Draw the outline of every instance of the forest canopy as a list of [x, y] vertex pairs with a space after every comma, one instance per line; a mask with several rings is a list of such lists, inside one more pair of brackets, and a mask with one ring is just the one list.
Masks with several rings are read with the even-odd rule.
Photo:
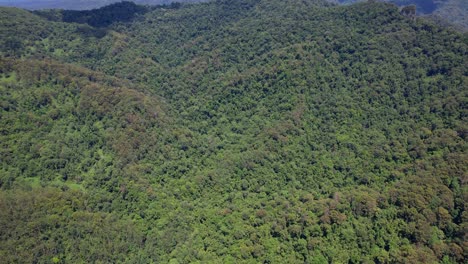
[[388, 263], [464, 263], [467, 258], [467, 149], [468, 36], [423, 18], [409, 19], [395, 5], [373, 1], [340, 7], [320, 0], [220, 0], [206, 3], [145, 7], [126, 2], [91, 11], [52, 10], [31, 12], [14, 8], [0, 8], [0, 255], [5, 263]]

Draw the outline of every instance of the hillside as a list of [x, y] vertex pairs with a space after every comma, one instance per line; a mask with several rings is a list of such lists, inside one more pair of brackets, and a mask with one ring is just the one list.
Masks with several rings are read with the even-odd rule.
[[[421, 16], [429, 17], [440, 24], [446, 26], [451, 26], [463, 32], [468, 32], [468, 1], [462, 0], [378, 0], [392, 3], [402, 7], [402, 6], [415, 5], [417, 14]], [[327, 0], [330, 2], [340, 4], [350, 4], [367, 1], [368, 0]]]
[[[396, 6], [385, 3], [361, 3], [344, 7], [316, 0], [222, 0], [214, 2], [149, 8], [123, 3], [92, 11], [65, 13], [58, 11], [30, 12], [13, 8], [0, 8], [0, 141], [2, 145], [0, 159], [0, 254], [6, 263], [98, 263], [289, 263], [463, 263], [467, 258], [466, 172], [468, 167], [467, 147], [468, 37], [420, 18], [415, 21], [402, 16]], [[126, 19], [111, 14], [123, 9], [129, 10]]]
[[452, 0], [447, 2], [434, 12], [435, 17], [447, 22], [458, 27], [460, 31], [468, 32], [468, 2], [461, 0]]

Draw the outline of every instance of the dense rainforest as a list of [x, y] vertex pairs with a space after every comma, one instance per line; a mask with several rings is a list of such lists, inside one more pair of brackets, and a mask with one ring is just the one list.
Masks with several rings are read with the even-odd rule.
[[0, 8], [0, 263], [466, 263], [468, 250], [467, 171], [468, 36], [421, 18], [411, 19], [400, 14], [398, 7], [389, 3], [367, 2], [340, 7], [321, 0], [219, 0], [206, 3], [146, 7], [124, 2], [91, 11], [48, 10], [32, 12], [14, 8]]

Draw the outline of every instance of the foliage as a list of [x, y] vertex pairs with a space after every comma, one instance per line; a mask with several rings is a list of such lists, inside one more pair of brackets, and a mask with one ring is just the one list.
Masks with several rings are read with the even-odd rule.
[[[463, 263], [466, 258], [466, 175], [468, 158], [466, 154], [468, 63], [468, 37], [419, 18], [415, 21], [402, 16], [394, 5], [382, 3], [364, 3], [348, 6], [334, 6], [323, 1], [277, 0], [224, 1], [150, 9], [132, 19], [92, 25], [65, 22], [58, 11], [31, 13], [16, 9], [1, 8], [0, 36], [10, 36], [10, 45], [0, 46], [0, 143], [0, 229], [0, 253], [9, 262], [53, 262], [288, 263]], [[103, 10], [74, 14], [92, 17]]]

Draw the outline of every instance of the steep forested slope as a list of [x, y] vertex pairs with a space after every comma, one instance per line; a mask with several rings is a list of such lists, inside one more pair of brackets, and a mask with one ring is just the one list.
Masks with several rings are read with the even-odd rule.
[[[1, 225], [0, 250], [7, 262], [101, 262], [300, 263], [462, 263], [466, 257], [466, 140], [468, 37], [420, 19], [414, 21], [401, 16], [395, 6], [382, 3], [365, 3], [348, 6], [333, 6], [321, 1], [227, 1], [147, 9], [126, 20], [110, 19], [106, 24], [87, 25], [91, 20], [72, 20], [79, 23], [67, 23], [54, 11], [34, 14], [16, 9], [1, 9], [0, 35], [5, 44], [1, 46], [1, 121], [0, 221]], [[93, 13], [73, 13], [73, 17], [93, 17]]]

